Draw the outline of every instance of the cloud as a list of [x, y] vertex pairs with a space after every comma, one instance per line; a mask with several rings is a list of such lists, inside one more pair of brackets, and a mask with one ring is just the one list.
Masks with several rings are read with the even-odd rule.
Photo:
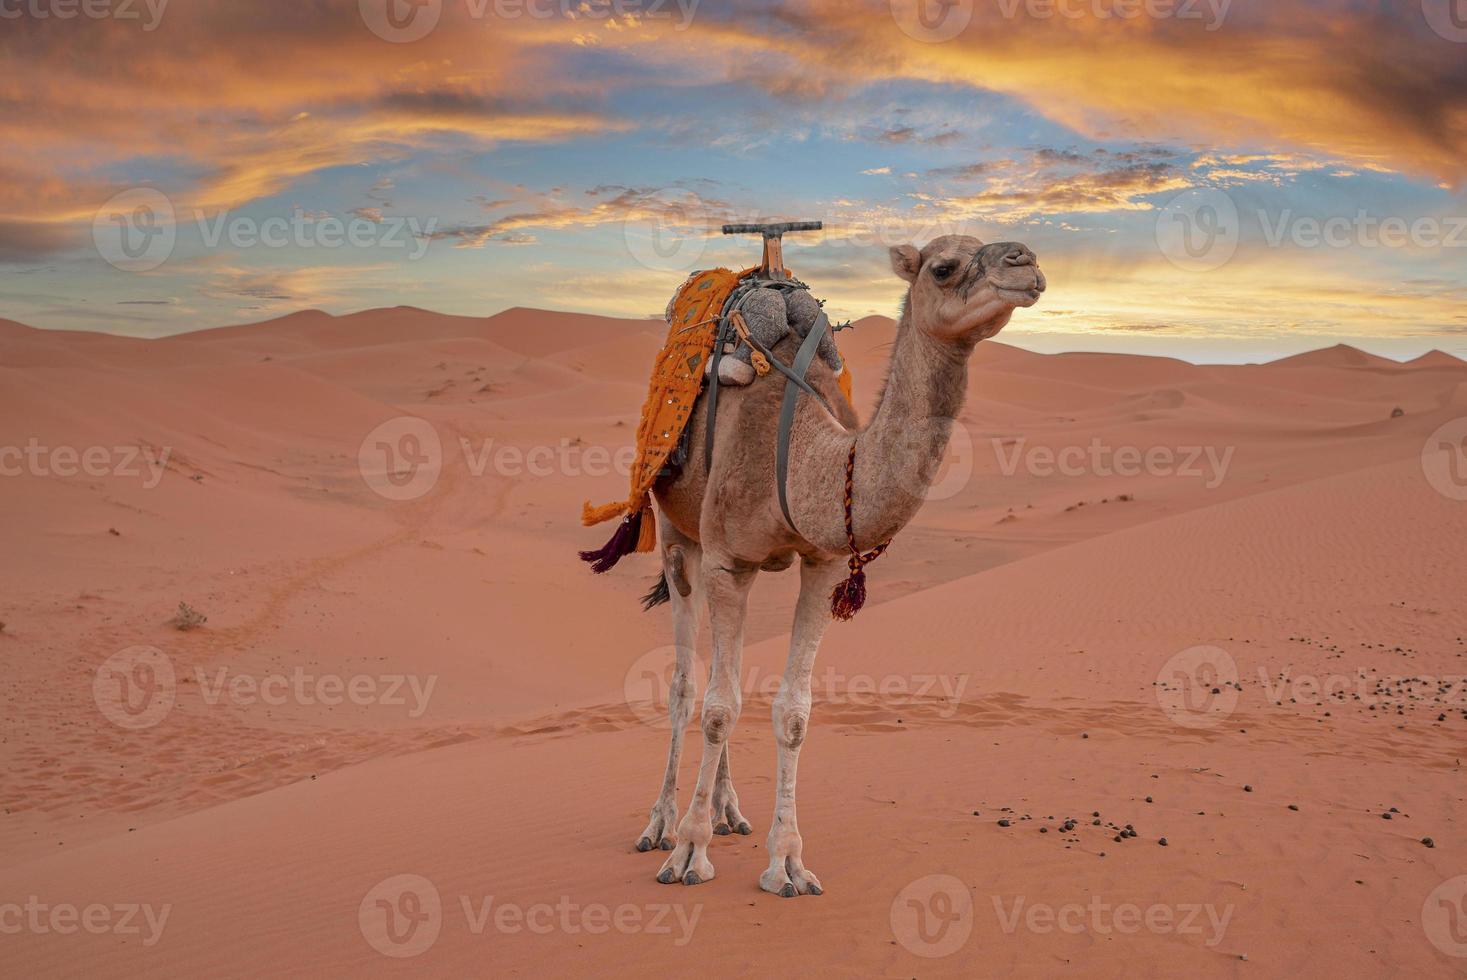
[[930, 170], [925, 177], [962, 185], [977, 183], [979, 189], [948, 192], [939, 189], [923, 192], [934, 208], [953, 215], [976, 215], [995, 220], [1016, 220], [1042, 214], [1103, 213], [1152, 209], [1153, 203], [1142, 199], [1151, 195], [1179, 191], [1195, 185], [1193, 177], [1173, 163], [1153, 156], [1128, 155], [1123, 157], [1101, 151], [1087, 154], [1041, 147], [1024, 159], [1009, 159]]
[[[445, 24], [423, 41], [410, 45], [386, 43], [365, 28], [355, 0], [261, 0], [247, 9], [231, 0], [194, 0], [170, 5], [158, 31], [144, 35], [129, 21], [62, 22], [55, 18], [7, 20], [0, 46], [8, 69], [0, 79], [0, 177], [0, 220], [76, 221], [90, 216], [113, 193], [125, 187], [130, 162], [145, 160], [170, 176], [154, 181], [180, 206], [212, 211], [235, 207], [283, 191], [309, 176], [334, 167], [405, 160], [419, 153], [513, 141], [557, 141], [627, 128], [603, 103], [604, 96], [570, 83], [555, 88], [542, 43], [548, 25], [532, 20], [460, 23], [470, 5], [448, 3]], [[369, 198], [383, 205], [391, 180], [374, 188]]]
[[[1467, 171], [1467, 62], [1461, 45], [1445, 41], [1430, 30], [1415, 4], [1381, 0], [1298, 0], [1288, 3], [1231, 4], [1221, 23], [1183, 17], [1095, 17], [1086, 4], [1052, 4], [1053, 16], [1030, 16], [1031, 4], [982, 3], [954, 8], [972, 15], [965, 31], [942, 43], [922, 43], [895, 29], [886, 5], [839, 0], [810, 0], [796, 10], [768, 16], [701, 17], [696, 28], [716, 33], [727, 46], [748, 45], [761, 36], [778, 54], [760, 60], [767, 88], [778, 91], [789, 78], [805, 80], [804, 99], [886, 79], [911, 79], [1005, 93], [1054, 121], [1092, 138], [1181, 139], [1199, 146], [1281, 145], [1305, 155], [1323, 154], [1374, 167], [1432, 176], [1458, 183]], [[1210, 4], [1179, 5], [1201, 11]]]
[[961, 134], [955, 130], [945, 129], [930, 133], [924, 133], [915, 127], [902, 125], [876, 132], [871, 138], [877, 142], [889, 144], [903, 144], [912, 143], [939, 146], [951, 143], [961, 138]]
[[[586, 202], [567, 202], [563, 194], [547, 194], [526, 202], [530, 207], [503, 215], [486, 222], [441, 229], [432, 234], [431, 238], [456, 240], [458, 248], [479, 248], [489, 244], [530, 244], [537, 239], [524, 233], [529, 229], [589, 228], [618, 222], [633, 229], [643, 225], [682, 237], [711, 235], [718, 226], [735, 216], [729, 203], [680, 188], [640, 188], [606, 185], [588, 189], [581, 195]], [[499, 210], [514, 202], [490, 201], [485, 204], [485, 210]]]

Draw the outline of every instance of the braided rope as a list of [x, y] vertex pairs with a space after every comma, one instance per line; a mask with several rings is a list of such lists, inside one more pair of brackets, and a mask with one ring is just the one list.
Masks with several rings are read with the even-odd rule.
[[854, 529], [853, 506], [854, 470], [856, 455], [856, 446], [853, 442], [847, 461], [844, 500], [845, 527], [850, 554], [849, 563], [850, 575], [847, 580], [837, 585], [832, 594], [832, 613], [835, 618], [848, 621], [861, 609], [866, 598], [864, 566], [882, 556], [890, 545], [890, 540], [879, 544], [871, 550], [863, 554], [858, 547]]
[[853, 573], [861, 570], [863, 566], [879, 558], [891, 544], [889, 540], [878, 545], [869, 552], [862, 554], [857, 545], [854, 529], [853, 512], [853, 490], [856, 447], [854, 441], [847, 460], [844, 501], [845, 527], [848, 540], [848, 546], [851, 552], [850, 567]]

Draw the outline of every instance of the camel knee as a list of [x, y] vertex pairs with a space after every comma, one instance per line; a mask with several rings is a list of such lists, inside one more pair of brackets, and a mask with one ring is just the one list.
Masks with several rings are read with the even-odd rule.
[[809, 708], [793, 707], [783, 708], [777, 704], [774, 711], [774, 730], [776, 739], [779, 745], [788, 749], [797, 749], [802, 745], [807, 735], [809, 716]]
[[711, 705], [705, 704], [702, 719], [702, 729], [706, 740], [710, 745], [721, 746], [727, 741], [737, 720], [737, 711], [730, 706], [721, 704]]

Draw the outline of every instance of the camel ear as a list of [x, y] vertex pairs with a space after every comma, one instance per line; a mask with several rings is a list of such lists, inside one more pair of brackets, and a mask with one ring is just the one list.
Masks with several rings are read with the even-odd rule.
[[910, 283], [914, 282], [921, 268], [921, 256], [917, 249], [910, 245], [901, 245], [890, 249], [890, 259], [894, 272], [904, 280]]

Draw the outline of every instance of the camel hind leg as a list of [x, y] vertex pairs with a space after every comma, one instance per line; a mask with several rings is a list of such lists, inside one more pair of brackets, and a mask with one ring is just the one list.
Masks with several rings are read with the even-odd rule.
[[692, 672], [703, 602], [700, 575], [701, 550], [698, 544], [682, 534], [665, 518], [659, 518], [665, 579], [669, 586], [667, 593], [671, 608], [676, 659], [668, 693], [668, 712], [671, 729], [669, 751], [660, 792], [651, 809], [649, 822], [636, 841], [636, 850], [644, 852], [654, 849], [671, 850], [676, 843], [677, 809], [677, 778], [686, 726], [691, 714], [696, 687]]
[[741, 658], [748, 594], [758, 570], [756, 566], [704, 552], [701, 569], [701, 578], [708, 602], [713, 643], [713, 651], [709, 685], [704, 698], [701, 721], [704, 743], [698, 778], [688, 810], [677, 827], [677, 843], [657, 875], [658, 882], [693, 885], [713, 879], [715, 871], [707, 853], [713, 835], [714, 797], [727, 745], [741, 711]]

